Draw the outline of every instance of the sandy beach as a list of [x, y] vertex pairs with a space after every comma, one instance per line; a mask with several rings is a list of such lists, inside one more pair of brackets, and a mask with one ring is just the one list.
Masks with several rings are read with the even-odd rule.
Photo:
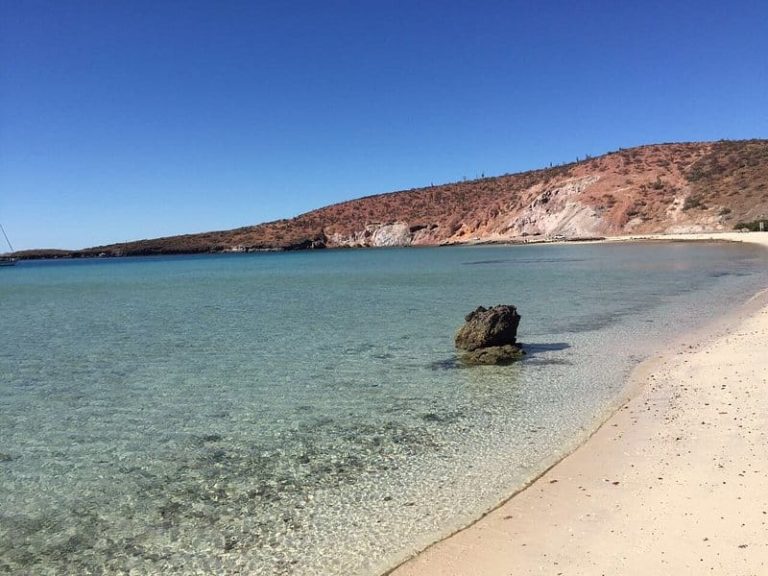
[[[633, 374], [633, 397], [602, 425], [590, 439], [521, 492], [471, 526], [434, 545], [391, 572], [396, 576], [505, 575], [547, 574], [558, 575], [711, 574], [768, 575], [768, 307], [768, 295], [763, 292], [706, 333], [688, 335], [660, 356], [647, 360]], [[760, 243], [768, 248], [768, 233], [646, 236], [642, 238], [693, 240], [716, 239]]]

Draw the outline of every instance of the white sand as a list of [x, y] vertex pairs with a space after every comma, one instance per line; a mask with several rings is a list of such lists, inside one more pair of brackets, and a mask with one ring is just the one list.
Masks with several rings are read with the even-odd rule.
[[[635, 374], [639, 387], [633, 398], [610, 418], [588, 441], [526, 489], [470, 527], [438, 543], [392, 572], [395, 576], [504, 575], [550, 574], [555, 575], [768, 575], [768, 307], [765, 295], [753, 306], [697, 344], [686, 344], [644, 364]], [[654, 237], [692, 239], [716, 238], [759, 243], [768, 246], [768, 234], [731, 234]]]

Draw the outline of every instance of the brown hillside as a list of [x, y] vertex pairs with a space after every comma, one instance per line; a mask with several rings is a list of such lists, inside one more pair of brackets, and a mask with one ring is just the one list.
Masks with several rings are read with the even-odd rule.
[[114, 255], [205, 252], [226, 250], [285, 249], [351, 246], [422, 245], [486, 240], [497, 241], [560, 235], [568, 237], [646, 233], [729, 230], [740, 222], [752, 221], [768, 215], [768, 140], [650, 145], [622, 150], [576, 163], [541, 170], [377, 195], [332, 205], [293, 218], [233, 230], [179, 236], [98, 247], [82, 251], [77, 255]]

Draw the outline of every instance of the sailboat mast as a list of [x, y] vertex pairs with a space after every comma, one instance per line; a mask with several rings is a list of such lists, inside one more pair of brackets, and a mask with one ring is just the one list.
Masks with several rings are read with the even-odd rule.
[[4, 229], [0, 223], [0, 231], [2, 231], [2, 233], [12, 253], [14, 251], [13, 247]]

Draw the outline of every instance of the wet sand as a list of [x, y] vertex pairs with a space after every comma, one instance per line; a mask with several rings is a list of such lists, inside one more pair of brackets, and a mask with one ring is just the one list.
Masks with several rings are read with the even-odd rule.
[[[660, 356], [648, 360], [634, 372], [635, 395], [589, 439], [527, 488], [474, 524], [431, 547], [391, 572], [395, 576], [506, 575], [550, 574], [564, 575], [768, 574], [768, 294], [762, 294], [704, 335], [691, 335]], [[768, 234], [725, 233], [642, 237], [649, 239], [717, 239], [753, 242], [768, 246]]]

